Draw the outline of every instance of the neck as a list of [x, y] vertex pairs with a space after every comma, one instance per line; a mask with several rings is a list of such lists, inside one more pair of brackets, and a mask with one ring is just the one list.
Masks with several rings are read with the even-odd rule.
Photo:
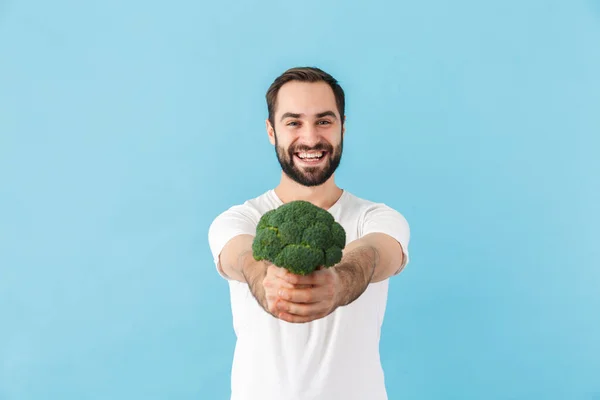
[[274, 189], [276, 194], [282, 202], [287, 203], [292, 201], [301, 200], [307, 201], [326, 210], [335, 204], [344, 191], [336, 185], [333, 174], [331, 178], [321, 185], [309, 187], [301, 185], [289, 178], [286, 174], [282, 172], [282, 176], [279, 185]]

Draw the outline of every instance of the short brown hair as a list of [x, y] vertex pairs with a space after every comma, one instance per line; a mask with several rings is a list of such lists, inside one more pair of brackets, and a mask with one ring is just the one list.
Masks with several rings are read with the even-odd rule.
[[276, 78], [269, 88], [266, 94], [266, 98], [268, 110], [268, 119], [274, 127], [274, 121], [275, 107], [279, 90], [284, 84], [291, 81], [312, 82], [318, 82], [322, 81], [327, 83], [333, 90], [342, 125], [344, 124], [345, 102], [345, 95], [343, 90], [336, 79], [329, 74], [316, 67], [297, 67], [286, 70], [283, 74]]

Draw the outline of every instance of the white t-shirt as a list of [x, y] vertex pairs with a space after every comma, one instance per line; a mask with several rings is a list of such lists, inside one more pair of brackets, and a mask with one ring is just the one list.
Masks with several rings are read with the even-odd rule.
[[[231, 400], [386, 400], [387, 396], [379, 352], [380, 333], [387, 302], [388, 280], [370, 284], [366, 291], [351, 304], [338, 308], [327, 317], [303, 324], [287, 323], [265, 312], [252, 295], [247, 284], [227, 278], [219, 269], [219, 254], [226, 243], [238, 234], [255, 234], [260, 217], [266, 212], [283, 204], [274, 191], [270, 190], [242, 204], [233, 206], [216, 217], [209, 229], [209, 243], [217, 270], [229, 283], [234, 330], [237, 337], [231, 374]], [[409, 224], [401, 214], [387, 205], [362, 199], [344, 190], [337, 202], [328, 210], [346, 231], [347, 243], [373, 232], [387, 233], [401, 243], [404, 254], [404, 265], [398, 265], [398, 272], [408, 261]]]

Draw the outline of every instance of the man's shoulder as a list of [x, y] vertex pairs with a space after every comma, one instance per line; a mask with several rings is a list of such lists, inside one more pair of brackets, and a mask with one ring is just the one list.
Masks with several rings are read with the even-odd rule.
[[342, 204], [342, 208], [345, 208], [360, 212], [366, 212], [371, 209], [384, 206], [389, 207], [386, 203], [379, 199], [372, 198], [368, 198], [351, 192], [345, 191], [344, 194], [344, 200]]
[[274, 189], [270, 189], [263, 192], [256, 196], [245, 201], [244, 204], [246, 207], [250, 207], [260, 212], [261, 214], [271, 209], [275, 208], [280, 204], [277, 204], [277, 199], [274, 194]]
[[380, 216], [384, 218], [391, 215], [394, 216], [400, 216], [400, 218], [404, 218], [403, 214], [396, 207], [391, 200], [385, 200], [375, 197], [365, 197], [353, 193], [347, 192], [344, 195], [344, 200], [341, 207], [342, 209], [342, 214], [349, 218], [358, 218], [358, 222], [363, 222], [372, 217]]
[[344, 190], [343, 197], [344, 195], [344, 206], [368, 206], [375, 203], [374, 201], [350, 191]]

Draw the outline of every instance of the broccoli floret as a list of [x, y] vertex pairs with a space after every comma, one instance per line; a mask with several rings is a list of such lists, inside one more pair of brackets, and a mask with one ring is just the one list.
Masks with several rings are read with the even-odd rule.
[[330, 267], [340, 262], [346, 242], [346, 234], [344, 229], [329, 212], [306, 201], [298, 200], [284, 204], [263, 214], [256, 228], [256, 234], [252, 247], [254, 260], [266, 260], [295, 274], [306, 275], [312, 272], [319, 266]]

